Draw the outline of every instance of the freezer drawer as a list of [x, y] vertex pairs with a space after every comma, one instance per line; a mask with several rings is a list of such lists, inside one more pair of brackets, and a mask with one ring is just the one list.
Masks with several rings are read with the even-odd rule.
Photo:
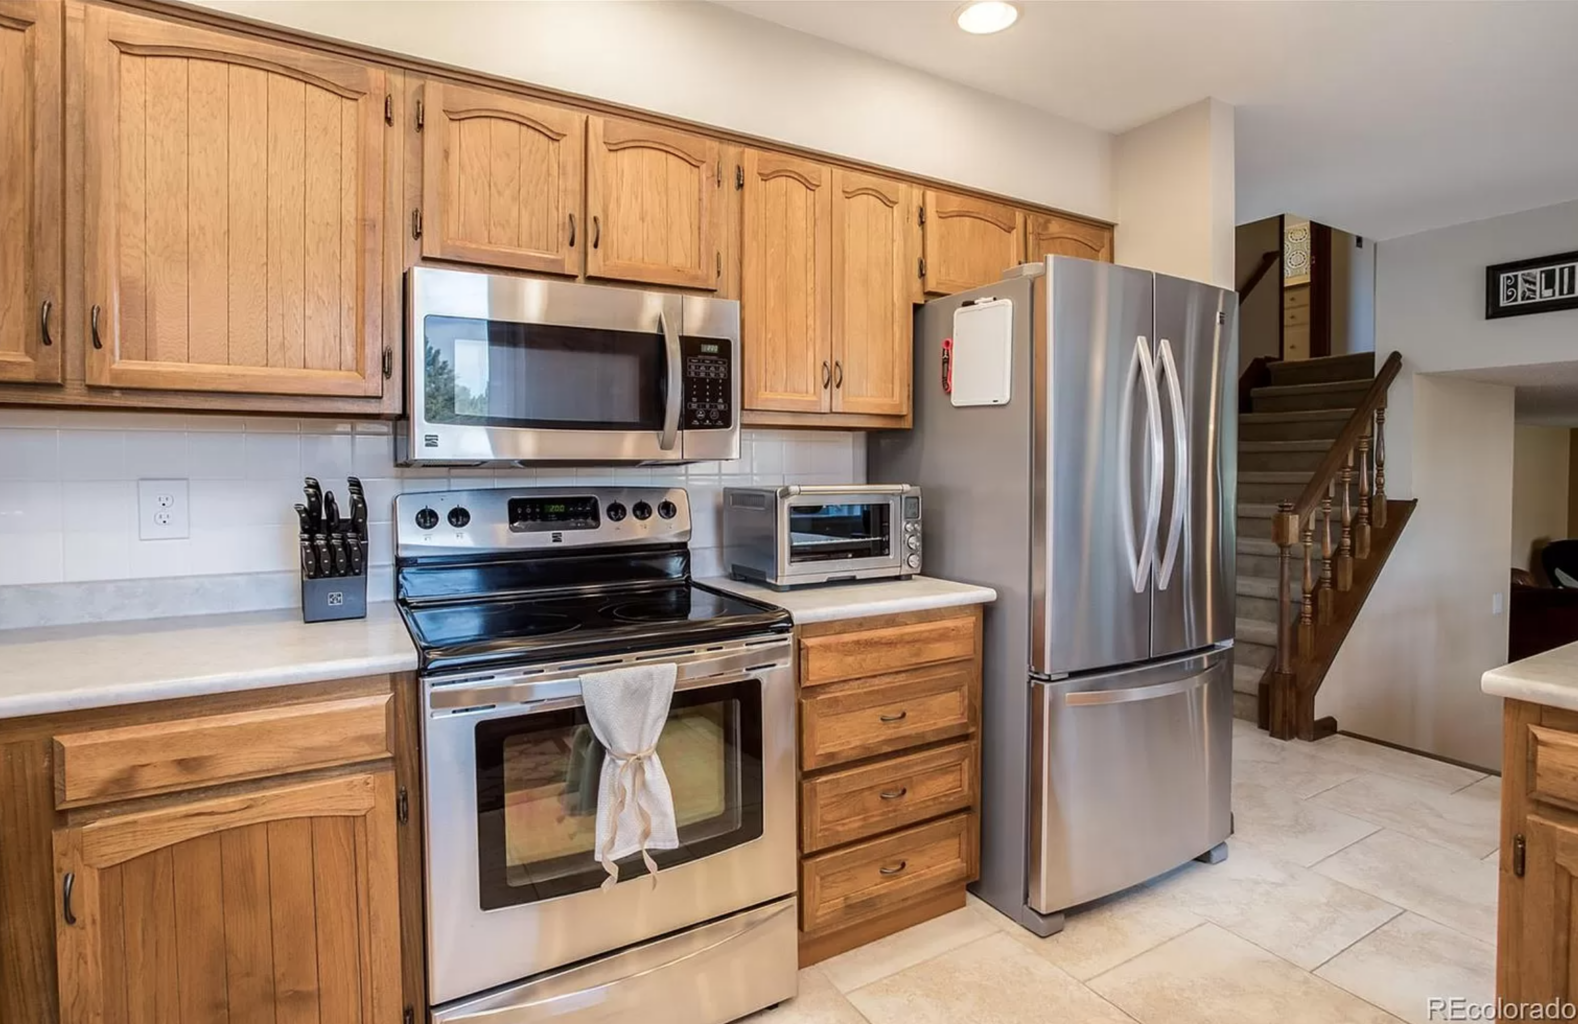
[[1227, 648], [1174, 660], [1052, 682], [1032, 682], [1031, 820], [1028, 903], [1038, 913], [1050, 914], [1112, 893], [1153, 877], [1207, 851], [1227, 838], [1230, 828], [1232, 650]]

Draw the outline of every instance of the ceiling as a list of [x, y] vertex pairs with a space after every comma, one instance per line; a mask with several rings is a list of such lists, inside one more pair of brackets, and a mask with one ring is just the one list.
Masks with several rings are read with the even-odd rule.
[[1514, 389], [1516, 423], [1531, 425], [1578, 428], [1578, 361], [1530, 364], [1451, 371], [1442, 374], [1486, 383], [1510, 386]]
[[1113, 2], [1022, 0], [1019, 23], [997, 36], [969, 37], [952, 22], [958, 0], [719, 0], [736, 10], [954, 80], [1116, 134], [1210, 95], [1236, 106], [1237, 219], [1241, 223], [1289, 211], [1369, 237], [1381, 239], [1578, 198], [1578, 57], [1578, 3], [1507, 0], [1392, 2], [1161, 0]]

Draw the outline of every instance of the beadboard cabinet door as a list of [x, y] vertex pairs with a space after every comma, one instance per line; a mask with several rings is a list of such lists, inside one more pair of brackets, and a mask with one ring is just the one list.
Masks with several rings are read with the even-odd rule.
[[0, 382], [60, 382], [61, 372], [63, 279], [62, 244], [65, 228], [62, 195], [64, 173], [62, 87], [62, 3], [58, 0], [0, 0]]
[[62, 1024], [208, 1024], [215, 1021], [321, 1021], [398, 1024], [402, 1013], [394, 777], [387, 769], [169, 805], [55, 830], [53, 842], [59, 901], [56, 934]]
[[584, 234], [579, 223], [583, 188], [586, 115], [570, 109], [525, 100], [508, 94], [429, 81], [423, 88], [423, 216], [421, 247], [423, 257], [571, 276], [579, 275]]
[[913, 304], [921, 299], [915, 270], [919, 243], [914, 189], [906, 183], [840, 168], [833, 174], [833, 288], [832, 353], [834, 362], [832, 409], [836, 412], [896, 416], [906, 416], [911, 412]]
[[590, 233], [586, 276], [667, 286], [717, 290], [722, 277], [723, 219], [722, 215], [720, 145], [716, 140], [661, 127], [615, 118], [592, 116], [588, 118], [587, 171], [587, 209]]
[[305, 396], [377, 397], [383, 388], [382, 279], [386, 137], [386, 73], [381, 69], [311, 51], [98, 6], [86, 7], [84, 71], [86, 302], [90, 305], [86, 375], [89, 386]]
[[832, 369], [830, 323], [833, 306], [831, 286], [832, 247], [832, 170], [823, 164], [770, 152], [746, 150], [743, 157], [743, 201], [741, 327], [744, 376], [742, 404], [745, 409], [819, 413], [830, 409]]
[[1004, 272], [1022, 262], [1025, 250], [1023, 213], [1013, 207], [941, 191], [927, 190], [925, 194], [925, 292], [932, 295], [951, 294], [998, 281]]
[[1028, 242], [1027, 261], [1039, 261], [1050, 255], [1061, 255], [1108, 262], [1113, 261], [1113, 228], [1047, 214], [1033, 213], [1026, 217]]

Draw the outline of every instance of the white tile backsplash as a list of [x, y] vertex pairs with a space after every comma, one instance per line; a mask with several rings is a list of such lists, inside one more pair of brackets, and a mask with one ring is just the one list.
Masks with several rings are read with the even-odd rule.
[[[299, 560], [295, 513], [303, 476], [315, 476], [345, 501], [345, 476], [361, 477], [369, 499], [370, 563], [382, 567], [392, 564], [392, 504], [398, 493], [459, 488], [631, 484], [687, 487], [693, 507], [692, 572], [702, 576], [721, 572], [721, 495], [723, 486], [861, 482], [865, 479], [864, 436], [854, 432], [744, 430], [740, 459], [669, 468], [557, 467], [514, 469], [415, 470], [395, 468], [389, 423], [87, 411], [0, 409], [0, 586], [32, 585], [37, 601], [21, 590], [0, 593], [0, 626], [279, 607], [294, 602], [297, 589], [281, 584], [293, 577]], [[142, 542], [136, 534], [136, 481], [141, 478], [189, 478], [191, 538]], [[386, 568], [371, 577], [370, 599], [392, 597], [392, 578]], [[158, 581], [158, 599], [141, 612], [116, 605], [147, 592]]]

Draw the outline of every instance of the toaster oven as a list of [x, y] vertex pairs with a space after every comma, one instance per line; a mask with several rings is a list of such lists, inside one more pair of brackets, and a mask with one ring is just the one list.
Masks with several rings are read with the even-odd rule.
[[922, 564], [921, 493], [915, 486], [901, 485], [734, 487], [724, 489], [723, 532], [725, 566], [732, 578], [763, 583], [776, 589], [819, 583], [889, 578], [905, 579], [920, 572]]

